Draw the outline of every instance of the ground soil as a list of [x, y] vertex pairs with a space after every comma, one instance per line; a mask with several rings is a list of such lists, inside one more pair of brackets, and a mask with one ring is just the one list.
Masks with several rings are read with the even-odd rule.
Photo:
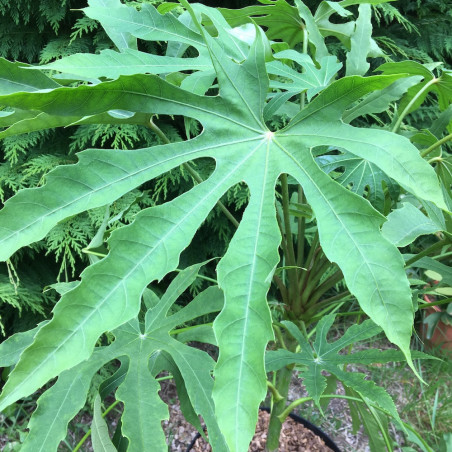
[[[309, 414], [323, 420], [319, 425], [343, 452], [366, 452], [370, 451], [366, 436], [360, 431], [354, 436], [351, 432], [351, 419], [346, 416], [347, 409], [346, 401], [335, 399], [331, 402], [324, 419], [319, 413], [313, 413], [311, 409]], [[170, 452], [185, 452], [192, 439], [196, 436], [197, 432], [184, 418], [176, 399], [175, 387], [170, 380], [162, 385], [161, 398], [169, 404], [170, 412], [170, 420], [163, 423], [168, 439]], [[306, 429], [301, 425], [289, 419], [284, 425], [281, 437], [280, 452], [328, 452], [332, 450], [325, 446], [320, 438], [313, 435], [311, 431]], [[266, 427], [270, 415], [261, 412], [255, 436], [249, 450], [251, 452], [264, 451], [266, 435]], [[294, 375], [289, 396], [291, 400], [305, 396], [304, 389], [299, 379]], [[210, 452], [211, 448], [203, 439], [202, 443], [198, 440], [193, 452]], [[341, 424], [338, 428], [337, 419], [341, 419]], [[297, 413], [303, 416], [303, 412]]]
[[[302, 451], [309, 452], [331, 452], [330, 448], [326, 446], [322, 439], [301, 424], [289, 418], [284, 423], [281, 431], [279, 452], [298, 452]], [[268, 425], [269, 425], [270, 415], [264, 411], [260, 411], [256, 431], [249, 448], [249, 452], [257, 452], [264, 451], [266, 442]], [[192, 449], [193, 452], [211, 452], [213, 448], [200, 436], [196, 441]]]

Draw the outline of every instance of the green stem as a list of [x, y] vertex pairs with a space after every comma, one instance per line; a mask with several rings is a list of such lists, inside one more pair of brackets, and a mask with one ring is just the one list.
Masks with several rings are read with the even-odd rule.
[[[306, 223], [306, 219], [303, 215], [303, 217], [297, 219], [298, 224], [297, 239], [297, 266], [302, 267], [303, 265], [304, 254], [305, 232]], [[305, 199], [302, 187], [300, 185], [298, 188], [298, 202], [302, 205], [305, 201]]]
[[276, 385], [275, 385], [279, 395], [283, 397], [277, 401], [273, 399], [273, 404], [267, 434], [266, 451], [275, 451], [279, 450], [279, 440], [281, 431], [282, 423], [279, 418], [279, 415], [284, 411], [292, 375], [293, 365], [289, 367], [285, 366], [277, 372]]
[[284, 223], [284, 227], [286, 239], [288, 255], [288, 260], [287, 262], [289, 266], [297, 266], [295, 256], [294, 248], [293, 243], [293, 238], [290, 223], [290, 198], [289, 194], [287, 174], [282, 174], [280, 180], [281, 178], [282, 196], [282, 202]]
[[268, 381], [267, 382], [267, 386], [272, 395], [273, 400], [274, 402], [278, 402], [281, 400], [283, 400], [283, 396], [279, 393], [275, 385], [272, 383]]
[[315, 252], [319, 243], [319, 237], [318, 232], [317, 232], [311, 244], [311, 246], [307, 257], [304, 263], [304, 268], [305, 266], [306, 270], [301, 272], [301, 275], [299, 283], [299, 287], [302, 289], [304, 286], [307, 277], [308, 277], [311, 270], [313, 266], [313, 262], [315, 257]]
[[[287, 406], [287, 407], [279, 416], [280, 422], [283, 422], [296, 407], [304, 403], [314, 400], [313, 397], [305, 397], [296, 400]], [[349, 396], [336, 394], [330, 394], [328, 395], [321, 395], [320, 398], [339, 398], [357, 401], [362, 403], [361, 399]]]
[[[212, 278], [199, 274], [198, 273], [197, 278], [198, 278], [214, 283], [216, 286], [218, 283], [218, 281]], [[184, 270], [180, 269], [173, 270], [177, 272], [181, 272]]]
[[344, 298], [350, 296], [350, 292], [347, 290], [318, 302], [309, 305], [309, 306], [305, 313], [306, 318], [311, 318], [310, 321], [311, 323], [317, 317], [317, 313], [322, 309], [340, 300], [342, 302]]
[[435, 157], [431, 159], [426, 162], [431, 165], [434, 163], [439, 162], [441, 162], [445, 160], [441, 157]]
[[446, 305], [452, 302], [452, 297], [448, 297], [448, 298], [438, 301], [435, 301], [431, 303], [420, 304], [418, 307], [420, 309], [426, 309], [430, 308], [434, 306], [439, 306]]
[[451, 252], [447, 252], [436, 256], [432, 256], [432, 259], [438, 260], [442, 260], [448, 258], [450, 256], [452, 256], [452, 250]]
[[[302, 50], [303, 54], [307, 54], [308, 52], [308, 32], [306, 26], [302, 25], [303, 33], [303, 39]], [[306, 93], [303, 91], [300, 95], [300, 110], [304, 109], [305, 105]], [[305, 72], [305, 70], [303, 67], [303, 72]]]
[[423, 445], [426, 451], [429, 452], [434, 452], [433, 450], [427, 443], [423, 437], [414, 427], [409, 424], [402, 421], [401, 422], [401, 423], [405, 429], [410, 430], [419, 440]]
[[421, 157], [425, 157], [429, 154], [434, 150], [444, 144], [448, 141], [452, 140], [452, 133], [448, 135], [439, 140], [435, 143], [420, 153]]
[[[91, 434], [91, 429], [89, 429], [86, 433], [81, 439], [72, 452], [77, 452], [88, 438]], [[102, 414], [102, 418], [105, 418], [110, 411], [119, 403], [120, 403], [120, 400], [115, 400]]]
[[[148, 125], [151, 130], [166, 144], [170, 144], [171, 142], [161, 129], [154, 123], [151, 116], [151, 118]], [[237, 229], [239, 227], [239, 223], [232, 214], [227, 208], [221, 201], [217, 201], [217, 205]], [[201, 183], [205, 180], [187, 163], [183, 163], [182, 165], [190, 174], [197, 183]]]
[[392, 130], [393, 133], [397, 132], [401, 124], [406, 116], [409, 112], [411, 108], [424, 93], [425, 92], [429, 90], [430, 86], [438, 82], [439, 79], [435, 78], [434, 78], [426, 84], [413, 98], [408, 104], [405, 108], [396, 122]]
[[198, 328], [209, 325], [213, 325], [213, 322], [209, 322], [211, 323], [203, 323], [199, 325], [195, 325], [181, 328], [172, 330], [168, 333], [171, 335], [175, 335]]
[[320, 280], [326, 271], [332, 264], [322, 255], [317, 259], [315, 264], [311, 272], [303, 290], [301, 297], [301, 302], [303, 306], [307, 304], [310, 299], [310, 295], [312, 294]]
[[426, 256], [432, 252], [443, 247], [445, 245], [447, 245], [449, 240], [445, 238], [445, 239], [442, 240], [432, 245], [423, 251], [421, 252], [409, 259], [405, 262], [405, 267], [409, 267], [410, 266], [415, 262]]
[[317, 302], [321, 297], [323, 295], [330, 289], [336, 285], [337, 283], [343, 279], [343, 273], [338, 269], [335, 273], [328, 278], [321, 284], [317, 287], [315, 291], [311, 294], [308, 305], [311, 306]]
[[273, 324], [273, 328], [275, 332], [276, 338], [279, 343], [281, 348], [287, 350], [284, 339], [282, 335], [280, 327], [277, 325]]
[[281, 246], [283, 253], [284, 256], [288, 256], [288, 249], [285, 235], [284, 228], [281, 218], [278, 212], [276, 212], [276, 215], [278, 226], [279, 227], [282, 239], [281, 240]]
[[282, 174], [280, 178], [281, 182], [282, 202], [284, 225], [284, 233], [286, 241], [286, 249], [287, 253], [286, 257], [287, 261], [286, 262], [289, 267], [295, 267], [291, 269], [288, 269], [288, 278], [289, 282], [288, 291], [288, 299], [289, 307], [292, 309], [298, 305], [299, 294], [298, 281], [299, 269], [297, 268], [294, 247], [294, 242], [290, 222], [290, 198], [287, 174]]

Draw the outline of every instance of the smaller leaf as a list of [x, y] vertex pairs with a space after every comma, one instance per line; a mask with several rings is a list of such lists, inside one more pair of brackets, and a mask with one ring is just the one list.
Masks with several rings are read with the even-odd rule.
[[355, 30], [351, 38], [351, 51], [347, 53], [346, 75], [364, 75], [369, 69], [370, 65], [367, 61], [367, 57], [371, 50], [371, 37], [372, 33], [371, 14], [371, 8], [369, 4], [361, 4], [359, 7], [359, 16], [355, 24]]
[[385, 238], [398, 247], [406, 246], [413, 242], [415, 239], [422, 235], [434, 233], [442, 229], [441, 227], [423, 214], [420, 210], [410, 203], [403, 203], [402, 207], [391, 212], [388, 217], [388, 221], [383, 224], [382, 233]]
[[110, 438], [107, 425], [105, 421], [102, 417], [100, 397], [101, 396], [97, 395], [94, 403], [93, 420], [91, 426], [92, 431], [91, 435], [94, 452], [117, 452], [117, 450], [113, 444]]
[[0, 367], [8, 367], [16, 364], [18, 361], [22, 352], [33, 342], [34, 338], [38, 332], [48, 321], [42, 322], [36, 327], [28, 331], [24, 332], [17, 333], [11, 336], [0, 344]]
[[[410, 266], [424, 269], [428, 270], [432, 270], [442, 275], [442, 282], [448, 286], [452, 286], [452, 269], [447, 265], [441, 263], [436, 260], [429, 257], [423, 257], [415, 262]], [[409, 254], [402, 255], [406, 261], [411, 258], [415, 255]]]
[[341, 154], [333, 155], [328, 154], [317, 157], [316, 160], [322, 170], [328, 174], [340, 170], [338, 176], [334, 179], [355, 193], [361, 196], [365, 196], [373, 206], [382, 211], [385, 200], [385, 186], [388, 187], [389, 194], [393, 199], [397, 198], [399, 189], [392, 179], [387, 176], [376, 164], [364, 158], [359, 157], [345, 150], [341, 150]]
[[298, 10], [300, 16], [303, 20], [305, 22], [305, 26], [307, 30], [308, 38], [309, 42], [312, 43], [315, 48], [315, 52], [313, 52], [317, 61], [324, 57], [329, 55], [329, 53], [323, 38], [317, 25], [312, 14], [307, 6], [299, 0], [295, 0], [295, 4]]
[[[359, 417], [359, 425], [363, 425], [366, 433], [369, 439], [369, 443], [371, 452], [379, 452], [386, 449], [386, 445], [383, 436], [382, 438], [380, 427], [375, 418], [378, 417], [380, 424], [384, 429], [386, 434], [388, 425], [387, 416], [379, 412], [373, 410], [373, 414], [365, 404], [350, 400], [348, 400], [350, 409]], [[345, 394], [356, 398], [357, 393], [349, 388], [345, 387]]]
[[12, 63], [0, 57], [0, 95], [5, 95], [20, 92], [36, 92], [42, 90], [62, 87], [52, 79], [41, 73], [35, 73], [31, 72], [26, 69], [29, 65], [20, 62]]
[[[273, 56], [278, 59], [267, 64], [267, 70], [269, 74], [278, 75], [292, 80], [292, 83], [274, 81], [270, 81], [270, 87], [291, 91], [290, 92], [296, 93], [307, 90], [308, 100], [311, 100], [314, 95], [318, 93], [326, 87], [336, 75], [343, 65], [338, 62], [336, 56], [326, 56], [320, 59], [320, 69], [318, 69], [312, 60], [308, 55], [300, 53], [292, 49], [288, 49], [277, 53]], [[298, 72], [279, 61], [281, 59], [293, 60], [303, 68], [303, 73]]]
[[375, 91], [369, 95], [356, 105], [345, 112], [342, 118], [344, 122], [349, 123], [358, 117], [383, 112], [388, 109], [391, 103], [400, 99], [405, 94], [408, 89], [417, 84], [422, 80], [422, 76], [417, 75], [397, 80], [389, 86], [383, 89]]
[[[320, 396], [324, 393], [326, 386], [326, 380], [321, 371], [326, 371], [335, 376], [344, 384], [354, 390], [377, 406], [381, 407], [395, 419], [400, 420], [393, 401], [389, 395], [384, 389], [365, 379], [365, 375], [357, 372], [347, 372], [342, 370], [344, 364], [352, 361], [355, 354], [345, 355], [339, 353], [342, 349], [358, 342], [372, 337], [382, 331], [371, 319], [350, 327], [340, 339], [330, 344], [327, 340], [327, 334], [335, 318], [334, 314], [322, 317], [317, 326], [317, 332], [314, 344], [309, 344], [298, 328], [291, 322], [283, 322], [284, 325], [301, 346], [300, 352], [294, 353], [284, 350], [266, 352], [266, 371], [276, 370], [288, 364], [300, 364], [304, 368], [299, 372], [309, 395], [313, 398], [316, 405], [320, 406]], [[374, 351], [376, 362], [381, 355], [379, 351]], [[368, 356], [361, 354], [358, 360], [367, 360]], [[386, 355], [382, 354], [385, 360]]]
[[120, 53], [109, 49], [105, 49], [99, 54], [74, 54], [47, 64], [46, 65], [34, 67], [34, 69], [49, 69], [71, 74], [75, 76], [100, 78], [101, 77], [106, 77], [110, 79], [115, 79], [122, 75], [145, 74], [145, 73], [156, 74], [166, 73], [187, 70], [199, 70], [203, 71], [211, 69], [212, 65], [209, 58], [205, 56], [200, 56], [196, 58], [175, 58], [167, 56], [155, 55], [131, 49], [128, 49]]

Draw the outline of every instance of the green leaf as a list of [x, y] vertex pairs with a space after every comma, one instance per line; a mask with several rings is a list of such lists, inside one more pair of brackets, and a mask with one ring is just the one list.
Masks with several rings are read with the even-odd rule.
[[161, 420], [168, 418], [168, 410], [157, 394], [160, 388], [149, 367], [150, 358], [157, 353], [164, 352], [171, 356], [171, 365], [166, 364], [159, 370], [177, 370], [183, 379], [187, 393], [196, 415], [201, 414], [208, 427], [210, 441], [215, 448], [221, 452], [227, 449], [216, 422], [211, 394], [213, 383], [211, 374], [214, 362], [206, 353], [189, 347], [173, 339], [168, 333], [179, 324], [221, 309], [223, 302], [223, 293], [216, 287], [211, 287], [196, 297], [193, 301], [170, 317], [168, 312], [172, 305], [195, 279], [202, 264], [198, 264], [184, 270], [177, 275], [158, 304], [146, 313], [145, 325], [141, 325], [136, 318], [114, 330], [115, 339], [108, 347], [98, 347], [86, 361], [62, 373], [55, 384], [42, 395], [38, 402], [38, 408], [34, 414], [30, 423], [30, 431], [25, 444], [29, 451], [44, 451], [55, 450], [60, 441], [65, 437], [68, 422], [83, 407], [93, 374], [102, 366], [113, 359], [120, 358], [122, 362], [121, 369], [100, 387], [100, 391], [105, 397], [120, 383], [116, 396], [125, 403], [121, 431], [129, 440], [129, 451], [143, 451], [151, 445], [156, 450], [166, 449], [166, 441], [161, 429]]
[[371, 48], [371, 37], [372, 33], [371, 14], [371, 6], [368, 4], [361, 4], [358, 9], [359, 13], [359, 16], [356, 22], [354, 33], [351, 37], [351, 51], [347, 53], [346, 71], [346, 75], [363, 75], [370, 69], [370, 63], [367, 62], [367, 58]]
[[5, 95], [17, 92], [36, 92], [40, 90], [51, 89], [57, 88], [61, 86], [53, 80], [41, 73], [35, 73], [21, 68], [30, 66], [23, 63], [12, 63], [0, 57], [0, 95]]
[[[0, 97], [0, 104], [69, 118], [90, 116], [116, 110], [145, 114], [180, 115], [200, 121], [203, 133], [191, 140], [135, 151], [90, 150], [80, 154], [79, 164], [55, 169], [42, 188], [23, 191], [8, 201], [0, 214], [1, 257], [6, 258], [17, 249], [41, 238], [59, 221], [84, 210], [110, 204], [124, 193], [183, 163], [200, 158], [215, 159], [215, 170], [205, 181], [166, 204], [141, 211], [130, 226], [114, 230], [109, 240], [109, 256], [84, 270], [79, 286], [64, 295], [55, 307], [52, 320], [40, 330], [31, 346], [26, 349], [4, 388], [0, 409], [40, 388], [46, 381], [90, 358], [99, 335], [116, 329], [117, 339], [104, 353], [111, 358], [127, 355], [141, 360], [130, 364], [130, 378], [133, 382], [146, 356], [164, 348], [182, 374], [193, 407], [208, 423], [209, 437], [218, 449], [245, 450], [253, 436], [259, 404], [266, 394], [264, 351], [272, 335], [270, 314], [266, 298], [275, 267], [279, 261], [278, 247], [280, 239], [275, 207], [275, 187], [280, 173], [289, 174], [300, 182], [317, 219], [322, 247], [329, 260], [339, 264], [349, 288], [365, 311], [403, 351], [410, 363], [409, 344], [413, 317], [411, 295], [399, 250], [382, 237], [380, 227], [384, 219], [367, 201], [336, 183], [318, 167], [311, 152], [314, 147], [336, 146], [374, 164], [410, 192], [441, 207], [445, 206], [435, 173], [406, 138], [386, 131], [353, 127], [342, 122], [343, 111], [370, 92], [386, 87], [402, 76], [347, 77], [328, 86], [282, 130], [271, 132], [262, 120], [269, 88], [266, 66], [267, 39], [260, 29], [245, 59], [239, 57], [249, 46], [232, 38], [223, 43], [230, 30], [215, 11], [200, 5], [193, 9], [183, 0], [199, 33], [185, 27], [175, 17], [159, 16], [154, 30], [136, 18], [134, 11], [100, 11], [103, 21], [123, 19], [139, 38], [169, 39], [170, 30], [176, 30], [173, 40], [207, 48], [218, 80], [219, 95], [210, 96], [195, 95], [170, 84], [155, 75], [122, 76], [114, 81], [34, 93], [16, 93]], [[138, 313], [142, 294], [147, 285], [178, 267], [179, 256], [217, 202], [230, 187], [243, 181], [252, 193], [238, 228], [218, 266], [218, 282], [225, 295], [223, 309], [213, 325], [220, 351], [213, 384], [210, 372], [213, 361], [173, 339], [168, 333], [177, 326], [165, 316], [172, 302], [163, 298], [148, 314], [144, 331], [132, 320]], [[371, 383], [340, 374], [345, 383], [378, 396]], [[210, 35], [195, 18], [209, 16], [222, 40]], [[141, 438], [133, 440], [134, 413], [128, 414], [130, 450], [139, 450]], [[315, 386], [321, 370], [313, 367], [310, 388]], [[154, 13], [150, 5], [143, 5], [139, 19]], [[155, 388], [146, 393], [146, 401], [156, 396]], [[160, 425], [162, 413], [148, 420]], [[317, 40], [314, 26], [309, 25], [312, 41]], [[231, 58], [231, 48], [237, 44], [237, 57]], [[316, 57], [321, 58], [322, 51], [319, 43]], [[124, 390], [131, 401], [137, 396]], [[173, 317], [182, 321], [185, 313]]]
[[[301, 349], [299, 353], [293, 353], [286, 350], [268, 351], [266, 357], [266, 371], [279, 370], [283, 365], [294, 364], [304, 366], [300, 373], [309, 396], [313, 397], [315, 403], [319, 406], [320, 398], [326, 387], [326, 380], [321, 371], [326, 371], [337, 377], [341, 382], [386, 411], [395, 419], [400, 420], [393, 401], [383, 388], [376, 386], [373, 382], [364, 379], [365, 375], [357, 372], [347, 372], [342, 370], [343, 366], [350, 359], [352, 363], [354, 354], [344, 355], [339, 354], [340, 351], [351, 344], [370, 338], [379, 333], [382, 330], [369, 319], [360, 324], [351, 326], [339, 340], [331, 343], [327, 342], [327, 334], [334, 321], [335, 315], [329, 315], [323, 317], [319, 322], [316, 329], [317, 333], [313, 344], [309, 344], [297, 327], [293, 323], [285, 321], [284, 325], [295, 339], [299, 342]], [[373, 362], [379, 362], [378, 357], [380, 352], [376, 351]]]
[[337, 39], [348, 49], [350, 49], [350, 39], [354, 32], [355, 28], [355, 21], [345, 21], [342, 19], [338, 22], [336, 18], [331, 21], [330, 19], [333, 14], [337, 13], [344, 19], [352, 14], [343, 7], [348, 6], [343, 2], [322, 1], [316, 11], [314, 17], [323, 37], [333, 36]]
[[209, 58], [200, 56], [196, 58], [175, 58], [164, 56], [150, 54], [131, 49], [124, 50], [122, 53], [107, 49], [102, 51], [98, 54], [74, 54], [55, 61], [46, 65], [36, 66], [35, 69], [49, 69], [84, 77], [94, 77], [98, 78], [103, 77], [114, 79], [122, 75], [145, 74], [143, 73], [157, 74], [188, 70], [194, 70], [203, 71], [211, 69], [211, 62]]
[[29, 432], [21, 449], [25, 452], [41, 452], [56, 451], [60, 443], [66, 436], [69, 421], [84, 407], [90, 386], [91, 380], [98, 369], [109, 360], [96, 350], [90, 360], [62, 373], [58, 378], [57, 382], [40, 396], [37, 403], [37, 408], [33, 413], [28, 424]]
[[14, 334], [0, 344], [0, 367], [8, 367], [16, 364], [18, 361], [22, 352], [33, 342], [34, 338], [39, 330], [48, 322], [41, 322], [37, 327], [27, 331]]
[[401, 112], [408, 108], [408, 112], [411, 112], [418, 108], [424, 101], [429, 92], [435, 92], [438, 97], [438, 103], [441, 111], [446, 110], [452, 102], [452, 78], [451, 71], [445, 69], [441, 70], [441, 75], [438, 77], [424, 65], [413, 61], [405, 61], [394, 63], [385, 63], [376, 69], [387, 75], [399, 73], [406, 73], [410, 75], [420, 75], [424, 77], [423, 81], [410, 88], [402, 100], [399, 106], [399, 111]]
[[319, 61], [323, 58], [330, 55], [326, 46], [324, 40], [316, 23], [308, 7], [299, 0], [295, 0], [295, 4], [301, 17], [304, 21], [307, 32], [308, 39], [310, 43], [314, 46], [315, 50], [313, 53], [317, 61]]
[[278, 0], [267, 5], [251, 6], [240, 9], [229, 9], [221, 8], [219, 9], [230, 25], [234, 27], [245, 23], [249, 23], [250, 18], [257, 24], [267, 28], [266, 33], [269, 39], [280, 39], [288, 43], [292, 49], [298, 43], [302, 42], [303, 38], [302, 30], [304, 25], [297, 9], [291, 5], [285, 0]]
[[92, 0], [88, 2], [90, 6], [93, 2], [96, 8], [84, 8], [84, 11], [87, 16], [99, 21], [107, 34], [119, 50], [122, 51], [126, 50], [130, 48], [137, 49], [137, 41], [132, 33], [127, 30], [119, 29], [115, 23], [110, 23], [101, 17], [94, 17], [90, 16], [92, 9], [95, 11], [100, 11], [123, 14], [127, 14], [132, 8], [126, 10], [119, 0], [96, 0], [94, 3]]
[[[113, 30], [117, 33], [124, 33], [143, 40], [162, 41], [175, 41], [189, 45], [205, 47], [205, 43], [199, 34], [191, 30], [180, 22], [173, 14], [169, 13], [163, 15], [159, 13], [153, 5], [148, 3], [142, 4], [139, 11], [133, 7], [129, 7], [123, 4], [118, 0], [102, 0], [102, 2], [90, 0], [88, 7], [83, 9], [84, 13], [89, 17], [93, 19], [98, 20], [106, 31]], [[123, 51], [127, 46], [121, 44], [113, 39], [120, 51]]]
[[[348, 400], [348, 403], [351, 410], [354, 409], [359, 418], [359, 423], [363, 425], [365, 432], [369, 439], [369, 444], [372, 452], [378, 452], [387, 449], [386, 444], [381, 434], [380, 425], [384, 428], [384, 433], [389, 437], [387, 416], [368, 407], [364, 404], [352, 400]], [[345, 393], [349, 396], [356, 397], [358, 393], [347, 387], [345, 387]], [[379, 425], [376, 418], [380, 421]]]
[[343, 121], [349, 123], [358, 117], [382, 112], [388, 109], [391, 104], [401, 98], [409, 88], [419, 83], [421, 79], [421, 76], [413, 76], [397, 80], [389, 86], [381, 90], [378, 90], [370, 94], [364, 99], [356, 105], [345, 112], [343, 116]]
[[389, 214], [387, 222], [383, 224], [382, 233], [385, 238], [398, 247], [406, 246], [414, 241], [418, 237], [421, 235], [434, 233], [442, 229], [441, 227], [423, 214], [420, 210], [410, 203], [403, 203], [401, 208], [395, 210]]
[[388, 187], [389, 192], [394, 200], [396, 199], [399, 191], [392, 180], [385, 175], [375, 164], [354, 155], [344, 150], [341, 154], [333, 155], [329, 154], [318, 157], [316, 160], [322, 170], [328, 173], [339, 170], [342, 171], [334, 179], [360, 196], [365, 196], [373, 206], [382, 211], [384, 206], [385, 196], [384, 185]]
[[116, 449], [111, 441], [108, 431], [108, 428], [106, 422], [102, 417], [101, 404], [99, 395], [97, 395], [94, 402], [93, 419], [91, 426], [91, 435], [93, 448], [94, 452], [116, 452]]
[[300, 53], [294, 50], [285, 50], [273, 55], [279, 59], [288, 59], [294, 61], [302, 66], [305, 72], [301, 73], [296, 71], [279, 61], [275, 61], [267, 63], [267, 69], [268, 73], [281, 76], [292, 80], [293, 83], [273, 81], [269, 82], [271, 87], [290, 91], [296, 93], [307, 90], [308, 101], [316, 94], [326, 87], [341, 68], [342, 64], [337, 62], [337, 58], [333, 56], [326, 56], [320, 60], [321, 69], [317, 69], [312, 60], [308, 55]]
[[166, 445], [166, 439], [159, 422], [155, 422], [155, 418], [160, 421], [170, 418], [166, 405], [158, 396], [160, 386], [156, 380], [150, 377], [149, 368], [149, 349], [141, 345], [140, 340], [141, 333], [138, 320], [116, 330], [116, 339], [121, 341], [138, 342], [134, 348], [133, 359], [129, 359], [129, 365], [126, 377], [119, 387], [116, 393], [116, 398], [124, 403], [124, 411], [122, 417], [122, 434], [129, 439], [129, 451], [142, 451], [151, 445], [157, 450], [164, 450]]
[[[442, 282], [448, 286], [452, 286], [452, 270], [449, 266], [429, 257], [423, 257], [413, 263], [410, 267], [415, 267], [433, 271], [440, 274], [442, 277]], [[415, 255], [409, 254], [404, 254], [403, 257], [407, 260], [413, 257]]]

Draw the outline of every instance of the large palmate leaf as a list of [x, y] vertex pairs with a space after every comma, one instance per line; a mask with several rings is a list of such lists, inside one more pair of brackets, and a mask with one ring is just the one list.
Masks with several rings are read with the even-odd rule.
[[[109, 346], [97, 348], [88, 360], [62, 373], [55, 384], [38, 399], [38, 406], [29, 423], [30, 431], [21, 449], [25, 451], [56, 451], [59, 443], [66, 435], [67, 424], [84, 405], [92, 377], [97, 370], [109, 361], [120, 358], [123, 364], [111, 381], [101, 386], [101, 393], [107, 395], [117, 387], [116, 397], [124, 403], [124, 411], [121, 421], [123, 434], [129, 441], [129, 451], [166, 450], [166, 440], [161, 427], [161, 421], [168, 418], [168, 410], [157, 394], [161, 387], [155, 379], [155, 375], [163, 370], [169, 370], [180, 375], [184, 382], [184, 394], [179, 391], [179, 398], [186, 394], [187, 398], [184, 402], [197, 414], [201, 414], [209, 430], [209, 439], [215, 450], [226, 451], [227, 447], [216, 423], [211, 395], [213, 380], [210, 375], [214, 362], [206, 353], [188, 346], [171, 337], [169, 332], [179, 325], [192, 319], [221, 309], [223, 302], [223, 294], [218, 288], [212, 287], [201, 293], [188, 305], [172, 316], [167, 313], [180, 294], [195, 280], [201, 264], [186, 269], [175, 278], [157, 305], [146, 313], [144, 326], [135, 319], [114, 330], [115, 341]], [[93, 439], [101, 444], [108, 444], [108, 439], [98, 415], [95, 411]], [[168, 360], [160, 360], [159, 365], [150, 367], [150, 359], [163, 353], [172, 358], [172, 365], [168, 365]], [[21, 338], [23, 333], [15, 336]]]
[[[16, 93], [0, 96], [0, 103], [26, 111], [31, 110], [65, 118], [93, 116], [115, 110], [123, 110], [138, 114], [158, 114], [181, 115], [197, 119], [203, 126], [203, 132], [192, 140], [125, 152], [109, 150], [90, 150], [80, 153], [78, 164], [58, 168], [48, 175], [46, 185], [38, 189], [24, 190], [6, 202], [0, 214], [0, 256], [5, 260], [20, 247], [40, 239], [59, 221], [84, 210], [108, 204], [139, 185], [185, 162], [204, 157], [215, 159], [215, 169], [208, 179], [168, 203], [141, 211], [131, 225], [117, 230], [110, 236], [108, 256], [84, 271], [80, 285], [65, 294], [55, 308], [52, 320], [38, 332], [32, 345], [23, 352], [0, 398], [0, 409], [37, 389], [50, 379], [90, 358], [97, 339], [104, 331], [117, 329], [125, 335], [138, 336], [137, 324], [125, 324], [137, 315], [143, 290], [151, 281], [161, 279], [178, 265], [179, 256], [216, 203], [231, 186], [244, 181], [250, 189], [250, 199], [238, 228], [225, 255], [218, 265], [218, 281], [225, 294], [225, 305], [213, 326], [220, 350], [213, 393], [217, 417], [230, 451], [246, 450], [256, 425], [258, 406], [266, 392], [264, 354], [267, 342], [272, 338], [271, 319], [266, 297], [274, 270], [279, 261], [278, 246], [280, 237], [275, 210], [275, 185], [280, 174], [288, 173], [301, 184], [316, 216], [322, 246], [327, 258], [340, 266], [349, 289], [358, 299], [364, 311], [383, 328], [389, 339], [400, 347], [410, 362], [409, 345], [413, 315], [411, 297], [400, 254], [381, 234], [380, 227], [385, 219], [367, 201], [338, 184], [320, 169], [311, 153], [313, 147], [334, 146], [366, 159], [417, 196], [445, 207], [435, 173], [406, 138], [385, 131], [352, 127], [341, 120], [343, 112], [366, 94], [387, 87], [402, 76], [345, 77], [325, 89], [281, 131], [271, 132], [263, 120], [269, 85], [265, 62], [266, 39], [260, 28], [245, 60], [231, 57], [228, 47], [204, 31], [198, 22], [199, 35], [209, 53], [219, 86], [219, 94], [215, 96], [196, 95], [168, 83], [154, 75], [123, 76], [114, 81], [33, 93]], [[165, 346], [180, 370], [184, 360], [172, 342], [162, 336]], [[214, 11], [203, 6], [202, 13], [210, 17], [219, 34], [228, 33]], [[146, 319], [152, 324], [162, 306], [161, 302]], [[142, 360], [130, 372], [131, 379], [138, 375]], [[122, 400], [135, 395], [123, 388], [120, 392]], [[193, 23], [197, 23], [197, 12], [190, 9]]]

